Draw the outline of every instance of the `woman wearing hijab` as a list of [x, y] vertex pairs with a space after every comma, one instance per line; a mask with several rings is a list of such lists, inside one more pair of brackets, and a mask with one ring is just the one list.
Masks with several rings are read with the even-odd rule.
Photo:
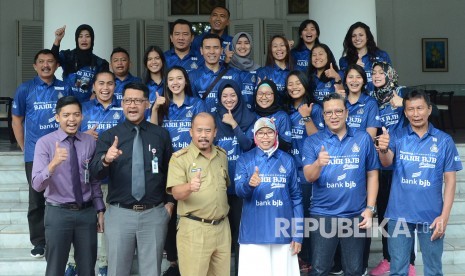
[[[235, 174], [236, 184], [235, 188], [238, 196], [243, 199], [243, 209], [240, 227], [239, 241], [240, 245], [239, 262], [239, 276], [259, 275], [268, 276], [300, 276], [297, 254], [301, 251], [303, 231], [294, 232], [296, 222], [303, 220], [302, 196], [299, 184], [297, 180], [296, 168], [293, 158], [288, 154], [278, 149], [278, 138], [276, 126], [271, 119], [264, 117], [257, 120], [254, 127], [254, 139], [256, 147], [240, 156], [238, 160]], [[284, 229], [285, 233], [276, 234], [276, 220], [283, 221], [288, 227]]]
[[103, 71], [109, 71], [109, 63], [105, 60], [93, 54], [93, 49], [95, 38], [93, 28], [87, 24], [82, 24], [75, 30], [75, 38], [76, 48], [72, 50], [60, 50], [60, 43], [65, 34], [66, 25], [60, 28], [55, 31], [55, 40], [51, 50], [58, 59], [63, 71], [63, 81], [67, 83], [71, 87], [75, 97], [82, 103], [88, 101], [92, 95], [93, 80], [95, 73]]
[[229, 62], [229, 66], [238, 69], [240, 72], [240, 77], [242, 81], [241, 93], [243, 98], [249, 109], [253, 109], [253, 104], [254, 100], [253, 97], [254, 89], [256, 84], [257, 76], [256, 78], [257, 71], [255, 71], [261, 67], [253, 61], [253, 43], [251, 35], [245, 32], [239, 32], [234, 36], [232, 40], [232, 44], [233, 54]]
[[254, 110], [257, 115], [257, 119], [262, 117], [266, 117], [271, 119], [275, 123], [278, 133], [279, 148], [285, 152], [289, 152], [291, 145], [291, 122], [288, 114], [282, 110], [277, 98], [277, 88], [273, 81], [269, 80], [263, 80], [258, 86], [255, 93]]
[[215, 115], [215, 119], [217, 127], [217, 133], [215, 143], [227, 152], [228, 164], [228, 171], [230, 178], [230, 184], [227, 191], [228, 195], [228, 201], [230, 208], [228, 216], [230, 224], [232, 240], [235, 250], [235, 266], [237, 269], [239, 252], [238, 242], [238, 233], [242, 207], [242, 200], [236, 196], [234, 181], [234, 175], [237, 159], [243, 152], [247, 151], [252, 147], [253, 143], [252, 129], [253, 125], [256, 120], [256, 115], [247, 108], [241, 99], [239, 86], [234, 80], [223, 80], [219, 82], [218, 91], [218, 103]]
[[[376, 100], [378, 105], [381, 125], [385, 128], [387, 132], [391, 133], [396, 130], [404, 127], [405, 120], [404, 109], [402, 105], [402, 96], [407, 93], [407, 88], [398, 85], [398, 75], [395, 69], [387, 62], [374, 62], [371, 74], [373, 79], [374, 91], [373, 96]], [[384, 167], [380, 170], [379, 177], [379, 189], [377, 199], [377, 207], [378, 219], [379, 225], [384, 220], [384, 216], [387, 206], [390, 193], [392, 174], [392, 167]], [[376, 276], [383, 275], [390, 270], [390, 256], [387, 243], [387, 238], [382, 236], [382, 246], [383, 258], [380, 262], [369, 274]], [[409, 275], [414, 275], [415, 269], [414, 265], [415, 257], [414, 249], [412, 249], [410, 257]], [[365, 251], [364, 262], [368, 264], [369, 249], [368, 245]], [[387, 225], [382, 227], [387, 231]], [[367, 242], [371, 243], [371, 240]]]

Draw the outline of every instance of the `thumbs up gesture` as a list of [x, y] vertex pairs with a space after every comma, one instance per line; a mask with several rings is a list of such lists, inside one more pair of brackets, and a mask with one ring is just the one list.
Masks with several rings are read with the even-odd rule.
[[104, 158], [107, 163], [111, 163], [112, 162], [119, 157], [122, 153], [122, 151], [118, 149], [118, 138], [119, 137], [115, 136], [115, 139], [111, 147], [110, 147], [105, 155], [105, 158]]
[[227, 43], [229, 44], [224, 48], [225, 59], [225, 63], [229, 63], [234, 54], [234, 51], [232, 49], [231, 43]]
[[200, 190], [201, 182], [201, 172], [199, 169], [196, 174], [191, 180], [190, 185], [190, 190], [193, 192], [198, 192]]
[[326, 77], [334, 79], [339, 78], [339, 75], [333, 67], [333, 63], [330, 63], [330, 68], [324, 71], [324, 72], [326, 76]]
[[393, 97], [390, 101], [390, 103], [393, 108], [402, 107], [403, 103], [403, 98], [399, 96], [398, 95], [396, 91], [393, 92]]
[[156, 93], [156, 100], [153, 106], [153, 110], [158, 110], [160, 106], [161, 106], [166, 103], [166, 98], [162, 96], [161, 97], [157, 91]]
[[230, 109], [229, 108], [228, 113], [223, 114], [222, 122], [223, 122], [230, 125], [233, 129], [238, 125], [234, 118]]
[[389, 146], [390, 137], [388, 132], [386, 128], [383, 125], [382, 130], [383, 133], [377, 137], [377, 143], [376, 147], [379, 151], [386, 154]]
[[57, 166], [67, 159], [68, 155], [68, 153], [67, 149], [59, 146], [59, 142], [56, 142], [55, 145], [55, 152], [54, 157], [52, 161], [53, 164], [54, 162], [55, 167]]
[[319, 153], [317, 161], [318, 161], [318, 165], [321, 167], [328, 165], [330, 158], [329, 153], [326, 151], [324, 146], [322, 145]]
[[257, 187], [260, 183], [261, 182], [261, 178], [259, 176], [259, 170], [257, 166], [255, 166], [255, 170], [250, 179], [249, 184], [249, 185], [253, 187]]

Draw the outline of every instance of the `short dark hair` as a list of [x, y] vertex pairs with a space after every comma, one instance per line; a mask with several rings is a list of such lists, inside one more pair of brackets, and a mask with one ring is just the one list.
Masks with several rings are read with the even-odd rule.
[[416, 99], [424, 99], [427, 104], [428, 107], [432, 106], [432, 103], [430, 98], [428, 94], [421, 90], [411, 90], [413, 91], [408, 91], [406, 95], [404, 95], [403, 100], [403, 106], [405, 109], [406, 101]]
[[207, 33], [203, 36], [202, 40], [201, 47], [203, 47], [204, 41], [207, 39], [218, 39], [220, 42], [221, 47], [224, 47], [222, 46], [223, 42], [223, 39], [219, 36], [216, 34], [211, 33]]
[[80, 111], [82, 112], [82, 106], [78, 99], [74, 96], [65, 96], [58, 99], [55, 109], [56, 114], [59, 114], [61, 110], [64, 106], [75, 104], [79, 106]]
[[191, 122], [191, 128], [193, 127], [195, 119], [199, 116], [202, 117], [208, 117], [212, 118], [212, 119], [214, 126], [215, 130], [217, 127], [215, 117], [211, 114], [207, 112], [201, 112], [196, 114], [192, 117]]
[[108, 70], [102, 70], [104, 71], [100, 71], [95, 74], [93, 78], [92, 83], [95, 83], [99, 75], [104, 74], [108, 74], [112, 76], [114, 82], [116, 78], [114, 74], [114, 73]]
[[219, 6], [217, 6], [213, 8], [210, 14], [211, 17], [211, 13], [212, 13], [214, 9], [219, 8], [221, 8], [227, 11], [228, 16], [228, 20], [230, 17], [230, 13], [229, 9], [225, 8], [227, 7]]
[[43, 49], [39, 51], [38, 51], [34, 57], [34, 64], [36, 63], [39, 56], [39, 55], [43, 54], [45, 55], [49, 55], [49, 54], [53, 56], [56, 62], [58, 62], [58, 59], [54, 52], [49, 49]]
[[192, 27], [193, 27], [191, 22], [184, 19], [178, 19], [172, 23], [171, 27], [170, 34], [173, 35], [174, 29], [176, 25], [188, 25], [191, 34], [192, 36], [193, 32]]
[[343, 96], [338, 93], [334, 92], [335, 93], [331, 93], [324, 97], [322, 101], [322, 106], [324, 110], [324, 103], [329, 101], [332, 100], [339, 100], [343, 102], [344, 106], [345, 106], [345, 102], [346, 100]]
[[137, 82], [131, 82], [127, 84], [126, 84], [123, 89], [123, 97], [124, 97], [126, 90], [129, 89], [139, 90], [143, 92], [143, 96], [144, 98], [148, 98], [149, 96], [149, 90], [147, 86], [145, 84]]
[[129, 60], [130, 58], [130, 56], [127, 50], [121, 47], [118, 47], [114, 48], [110, 56], [110, 61], [111, 59], [112, 58], [114, 54], [119, 53], [125, 53], [127, 56]]

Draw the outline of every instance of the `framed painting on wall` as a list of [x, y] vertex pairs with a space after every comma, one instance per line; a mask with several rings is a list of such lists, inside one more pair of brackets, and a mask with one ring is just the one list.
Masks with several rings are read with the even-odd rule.
[[422, 38], [422, 72], [448, 72], [448, 38]]

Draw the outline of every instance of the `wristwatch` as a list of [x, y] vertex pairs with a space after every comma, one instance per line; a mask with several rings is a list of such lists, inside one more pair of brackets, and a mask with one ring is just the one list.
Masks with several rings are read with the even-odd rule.
[[369, 209], [374, 215], [377, 211], [377, 210], [375, 206], [372, 206], [368, 205], [367, 204], [366, 209]]
[[342, 84], [342, 79], [339, 80], [334, 82], [334, 84]]
[[310, 122], [312, 120], [311, 116], [306, 116], [301, 119], [305, 122]]
[[104, 153], [101, 157], [102, 162], [104, 166], [108, 166], [111, 164], [105, 160], [105, 155]]

